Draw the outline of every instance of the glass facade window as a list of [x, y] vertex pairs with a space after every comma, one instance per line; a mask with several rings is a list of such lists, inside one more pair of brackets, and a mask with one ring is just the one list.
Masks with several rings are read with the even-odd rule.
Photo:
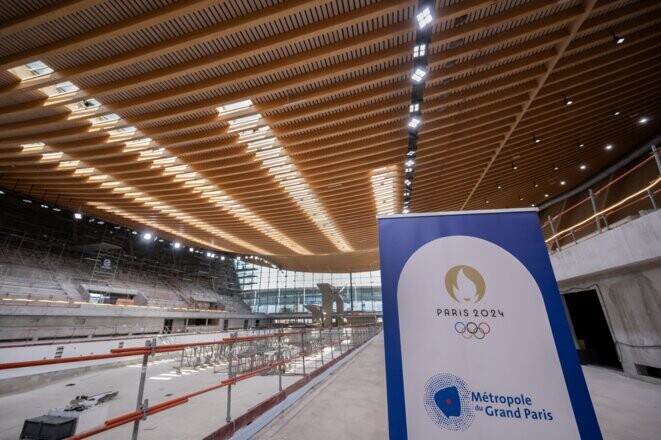
[[321, 294], [316, 283], [328, 283], [341, 290], [341, 294], [344, 299], [344, 310], [350, 312], [382, 312], [380, 271], [375, 271], [352, 273], [317, 273], [280, 270], [253, 264], [243, 261], [236, 261], [236, 267], [244, 299], [256, 313], [293, 313], [306, 312], [305, 305], [321, 305]]

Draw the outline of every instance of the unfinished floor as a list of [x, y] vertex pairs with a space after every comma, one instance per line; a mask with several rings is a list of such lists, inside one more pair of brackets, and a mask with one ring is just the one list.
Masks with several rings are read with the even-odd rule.
[[[304, 439], [328, 440], [345, 439], [380, 440], [388, 438], [383, 338], [381, 333], [366, 348], [328, 380], [314, 389], [253, 437], [257, 440], [295, 440]], [[605, 440], [661, 440], [661, 384], [645, 382], [629, 378], [617, 371], [587, 366], [584, 371], [603, 435]]]

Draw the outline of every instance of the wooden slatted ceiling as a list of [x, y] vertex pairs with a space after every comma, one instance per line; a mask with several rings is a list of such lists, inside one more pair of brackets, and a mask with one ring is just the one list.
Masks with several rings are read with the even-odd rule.
[[[389, 205], [401, 212], [411, 84], [412, 56], [416, 27], [417, 1], [387, 0], [138, 1], [66, 0], [58, 2], [3, 2], [0, 24], [0, 185], [94, 216], [204, 248], [262, 255], [287, 268], [316, 271], [355, 271], [378, 268], [375, 214]], [[412, 202], [412, 212], [530, 206], [577, 185], [659, 131], [659, 65], [661, 4], [644, 0], [438, 0], [434, 12]], [[231, 120], [256, 113], [262, 115], [255, 128], [263, 127], [275, 141], [267, 150], [251, 144], [250, 135], [234, 129]], [[55, 71], [21, 80], [17, 67], [40, 59]], [[397, 191], [375, 193], [374, 179], [392, 168]], [[52, 97], [43, 90], [69, 80], [81, 90]], [[220, 113], [216, 108], [249, 99], [254, 105], [230, 114]], [[103, 105], [72, 112], [71, 106], [93, 97]], [[117, 114], [117, 121], [92, 124], [92, 119]], [[614, 44], [613, 33], [625, 37], [625, 44]], [[563, 104], [563, 94], [575, 102], [569, 107]], [[637, 123], [642, 115], [650, 119], [645, 125]]]

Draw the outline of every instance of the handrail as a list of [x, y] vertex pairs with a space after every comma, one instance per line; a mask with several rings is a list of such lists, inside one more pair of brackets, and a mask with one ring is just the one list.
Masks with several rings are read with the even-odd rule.
[[606, 213], [625, 203], [631, 199], [641, 194], [646, 192], [651, 189], [655, 186], [661, 181], [661, 177], [654, 180], [651, 184], [635, 193], [630, 195], [610, 206], [596, 213], [582, 221], [570, 227], [558, 232], [550, 237], [544, 241], [547, 243], [564, 234], [587, 223], [596, 218], [601, 216]]
[[[659, 191], [656, 186], [661, 182], [661, 177], [657, 177], [646, 184], [641, 188], [600, 210], [597, 207], [597, 197], [608, 194], [607, 190], [616, 184], [656, 159], [659, 175], [661, 175], [661, 161], [658, 151], [652, 147], [652, 154], [645, 158], [622, 174], [593, 191], [589, 189], [588, 196], [579, 200], [571, 206], [553, 215], [549, 215], [546, 221], [542, 221], [542, 228], [550, 227], [550, 234], [547, 230], [545, 242], [549, 247], [549, 251], [561, 250], [561, 240], [571, 237], [576, 244], [577, 240], [576, 232], [582, 231], [590, 224], [596, 225], [596, 234], [609, 229], [609, 224], [613, 214], [648, 198], [653, 209], [657, 209], [657, 203], [654, 197]], [[558, 230], [561, 225], [561, 219], [568, 213], [574, 210], [587, 202], [591, 202], [592, 214], [568, 227]], [[585, 237], [585, 232], [581, 232], [581, 237]]]
[[[651, 155], [612, 181], [607, 183], [603, 186], [592, 193], [596, 196], [623, 178], [632, 173], [636, 170], [655, 158], [653, 155]], [[572, 207], [567, 208], [551, 217], [550, 221], [553, 221], [591, 199], [588, 196], [571, 206]], [[549, 224], [549, 220], [548, 220], [542, 224], [542, 228]]]
[[[118, 427], [132, 422], [136, 422], [147, 417], [186, 403], [192, 398], [221, 388], [227, 387], [260, 374], [295, 361], [301, 358], [305, 359], [309, 352], [299, 352], [298, 355], [278, 362], [272, 362], [267, 365], [246, 373], [228, 378], [215, 385], [147, 407], [143, 410], [137, 410], [106, 420], [103, 425], [75, 435], [68, 440], [80, 440]], [[123, 349], [115, 349], [110, 351], [119, 351], [121, 352], [103, 356], [134, 356], [139, 353], [145, 356], [154, 353], [160, 353], [172, 351], [179, 351], [187, 347], [193, 347], [201, 345], [228, 344], [254, 340], [247, 338], [225, 338], [221, 341], [202, 343], [178, 344], [169, 350], [162, 350], [170, 346], [156, 347], [142, 347]], [[321, 338], [322, 327], [318, 329], [276, 333], [254, 339], [264, 339], [270, 337], [280, 338], [284, 336], [318, 332]], [[363, 324], [349, 327], [339, 327], [337, 329], [370, 328], [380, 329], [380, 324]], [[326, 347], [334, 345], [331, 337], [330, 345], [322, 344], [316, 351], [321, 351], [323, 357], [323, 351]], [[367, 342], [368, 339], [365, 339], [351, 349], [355, 348]], [[350, 351], [345, 351], [342, 356], [346, 355]], [[0, 364], [1, 369], [4, 364]]]

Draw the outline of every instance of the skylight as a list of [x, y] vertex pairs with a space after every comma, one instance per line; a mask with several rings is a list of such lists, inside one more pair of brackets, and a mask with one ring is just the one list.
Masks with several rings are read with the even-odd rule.
[[38, 76], [48, 74], [55, 71], [50, 67], [41, 61], [38, 60], [31, 63], [25, 65], [33, 76]]
[[77, 102], [73, 104], [68, 104], [67, 107], [74, 112], [90, 109], [97, 108], [102, 104], [94, 98], [90, 98], [85, 100]]
[[225, 114], [235, 112], [249, 107], [253, 105], [252, 101], [249, 99], [244, 100], [229, 104], [227, 104], [217, 108], [218, 112], [221, 114]]
[[113, 113], [109, 113], [109, 114], [104, 115], [94, 118], [91, 119], [91, 123], [96, 124], [103, 123], [111, 121], [116, 121], [120, 119], [119, 115]]

